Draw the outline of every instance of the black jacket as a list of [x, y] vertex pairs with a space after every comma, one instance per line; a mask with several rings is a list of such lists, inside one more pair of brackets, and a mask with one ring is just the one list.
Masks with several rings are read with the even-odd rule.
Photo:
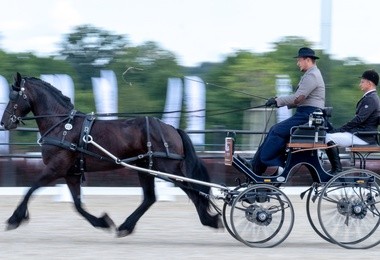
[[[377, 131], [380, 121], [380, 100], [378, 95], [376, 91], [372, 91], [363, 96], [358, 102], [356, 108], [356, 114], [354, 118], [341, 127], [335, 130], [338, 132], [347, 132], [354, 133], [360, 131]], [[376, 141], [376, 136], [358, 135], [358, 137], [371, 144], [374, 144]]]

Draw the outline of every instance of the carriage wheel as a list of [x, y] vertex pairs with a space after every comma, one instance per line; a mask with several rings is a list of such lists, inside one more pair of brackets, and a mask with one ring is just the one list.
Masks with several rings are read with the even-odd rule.
[[316, 233], [323, 239], [331, 243], [334, 243], [330, 238], [326, 236], [319, 223], [318, 214], [317, 215], [318, 209], [317, 211], [318, 199], [319, 197], [323, 188], [319, 185], [315, 186], [314, 186], [308, 191], [306, 201], [306, 209], [307, 217], [311, 226]]
[[239, 190], [244, 189], [248, 186], [246, 185], [242, 185], [244, 186], [239, 186], [233, 189], [233, 191], [228, 194], [224, 202], [224, 204], [222, 210], [222, 217], [224, 225], [229, 234], [234, 238], [240, 241], [235, 235], [231, 227], [230, 216], [231, 206], [233, 203], [234, 199], [238, 196], [240, 192]]
[[265, 184], [260, 184], [249, 187], [238, 195], [231, 206], [230, 221], [233, 232], [237, 239], [249, 246], [254, 247], [272, 247], [278, 245], [286, 239], [292, 230], [294, 222], [294, 209], [288, 197], [279, 189], [273, 186]]
[[320, 224], [325, 234], [335, 243], [345, 248], [354, 249], [364, 249], [373, 247], [380, 243], [380, 229], [378, 228], [380, 224], [380, 176], [373, 172], [361, 169], [354, 169], [345, 171], [332, 178], [324, 187], [318, 201], [318, 216]]

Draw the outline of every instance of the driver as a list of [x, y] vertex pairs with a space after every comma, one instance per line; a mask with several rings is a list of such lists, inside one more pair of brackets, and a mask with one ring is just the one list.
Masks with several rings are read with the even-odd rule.
[[290, 137], [290, 129], [294, 126], [301, 125], [307, 123], [309, 119], [309, 115], [318, 109], [323, 109], [325, 106], [325, 86], [323, 78], [316, 64], [316, 60], [320, 58], [315, 56], [315, 52], [310, 48], [304, 47], [299, 49], [298, 54], [295, 58], [297, 59], [297, 65], [304, 74], [301, 78], [295, 93], [287, 96], [270, 98], [265, 104], [267, 107], [274, 106], [279, 107], [286, 106], [289, 108], [296, 108], [295, 114], [289, 118], [272, 126], [262, 144], [258, 149], [254, 157], [251, 162], [253, 172], [259, 175], [265, 172], [266, 168], [270, 166], [277, 166], [280, 174], [285, 163], [285, 154], [286, 144]]

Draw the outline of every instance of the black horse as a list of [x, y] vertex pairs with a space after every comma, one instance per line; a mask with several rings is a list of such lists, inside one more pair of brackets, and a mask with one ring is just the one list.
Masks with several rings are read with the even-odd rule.
[[[31, 111], [35, 115], [31, 118], [36, 120], [41, 137], [39, 141], [42, 149], [42, 156], [45, 166], [41, 175], [28, 191], [12, 215], [7, 221], [7, 230], [17, 228], [28, 216], [27, 203], [35, 190], [52, 182], [59, 178], [64, 178], [68, 185], [77, 211], [95, 227], [108, 229], [114, 227], [113, 222], [107, 214], [98, 218], [90, 214], [82, 207], [80, 186], [84, 171], [91, 172], [109, 170], [122, 167], [93, 145], [87, 144], [86, 140], [89, 136], [105, 149], [114, 155], [138, 166], [202, 181], [209, 182], [209, 176], [205, 167], [197, 156], [190, 139], [184, 131], [172, 127], [153, 117], [138, 117], [130, 119], [110, 120], [96, 120], [95, 115], [81, 113], [75, 110], [69, 98], [65, 96], [58, 90], [48, 83], [33, 77], [23, 77], [17, 73], [9, 95], [9, 102], [1, 120], [1, 125], [8, 130], [15, 129], [25, 116]], [[210, 214], [210, 202], [206, 195], [210, 193], [210, 187], [203, 185], [186, 182], [179, 185], [194, 203], [202, 225], [217, 228], [223, 227], [219, 216]], [[129, 235], [140, 218], [156, 200], [154, 185], [155, 176], [145, 172], [137, 172], [143, 191], [143, 200], [141, 204], [116, 230], [119, 237]]]

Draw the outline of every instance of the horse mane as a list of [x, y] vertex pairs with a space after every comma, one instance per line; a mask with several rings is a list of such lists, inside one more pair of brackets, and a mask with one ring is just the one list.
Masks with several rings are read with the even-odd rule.
[[47, 91], [50, 96], [57, 102], [64, 107], [69, 109], [73, 109], [75, 107], [74, 106], [71, 102], [70, 98], [62, 94], [62, 92], [55, 87], [49, 83], [42, 80], [38, 78], [33, 77], [29, 77], [24, 79], [28, 80], [34, 87], [37, 87], [42, 88], [46, 91]]

